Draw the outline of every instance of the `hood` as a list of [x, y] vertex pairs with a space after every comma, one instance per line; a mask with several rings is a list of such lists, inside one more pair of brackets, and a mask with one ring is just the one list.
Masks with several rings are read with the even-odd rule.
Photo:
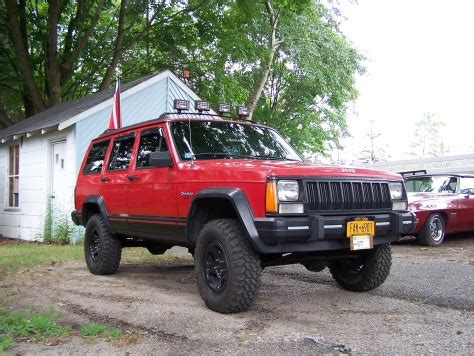
[[[394, 173], [366, 168], [353, 167], [349, 166], [327, 165], [315, 164], [303, 162], [245, 159], [215, 159], [213, 160], [198, 160], [193, 163], [193, 170], [199, 170], [205, 175], [209, 174], [213, 175], [219, 173], [226, 175], [239, 175], [240, 179], [263, 180], [269, 176], [282, 177], [329, 177], [370, 178], [384, 180], [393, 180], [402, 181], [401, 175]], [[191, 165], [187, 161], [184, 165]]]

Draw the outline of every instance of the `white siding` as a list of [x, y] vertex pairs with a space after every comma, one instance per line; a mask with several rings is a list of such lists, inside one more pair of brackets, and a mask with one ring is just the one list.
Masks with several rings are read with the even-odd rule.
[[[62, 131], [35, 136], [0, 146], [0, 232], [4, 237], [20, 238], [26, 240], [41, 240], [46, 213], [47, 204], [51, 194], [51, 143], [62, 139], [67, 141], [65, 166], [67, 183], [69, 193], [67, 197], [65, 211], [55, 213], [66, 215], [73, 209], [73, 190], [75, 183], [76, 164], [75, 159], [75, 133], [74, 128], [69, 128]], [[6, 179], [8, 166], [8, 151], [11, 144], [20, 144], [19, 191], [19, 209], [8, 209], [7, 183]]]

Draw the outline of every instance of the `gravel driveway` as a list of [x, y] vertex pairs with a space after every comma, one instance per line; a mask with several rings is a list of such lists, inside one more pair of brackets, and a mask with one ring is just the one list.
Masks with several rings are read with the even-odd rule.
[[262, 286], [256, 303], [248, 312], [231, 315], [221, 315], [206, 309], [198, 293], [190, 255], [184, 255], [158, 263], [124, 263], [114, 276], [93, 276], [88, 272], [84, 263], [72, 263], [54, 266], [31, 275], [18, 276], [4, 282], [17, 294], [16, 304], [49, 307], [59, 311], [66, 322], [79, 325], [88, 322], [101, 322], [120, 327], [138, 336], [136, 342], [128, 345], [115, 345], [101, 341], [91, 344], [74, 337], [63, 344], [55, 346], [21, 343], [12, 348], [10, 352], [43, 353], [183, 353], [325, 353], [353, 352], [362, 354], [371, 353], [474, 353], [474, 238], [465, 235], [448, 239], [440, 248], [423, 248], [410, 241], [395, 245], [392, 272], [384, 285], [369, 293], [352, 293], [339, 288], [326, 270], [320, 273], [312, 273], [299, 265], [267, 268], [262, 275]]

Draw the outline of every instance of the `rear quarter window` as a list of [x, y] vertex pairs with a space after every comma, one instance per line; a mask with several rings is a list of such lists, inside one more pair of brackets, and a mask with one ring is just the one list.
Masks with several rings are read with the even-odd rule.
[[93, 144], [89, 152], [84, 169], [83, 173], [86, 174], [100, 173], [102, 169], [104, 162], [108, 146], [109, 146], [110, 140], [106, 140]]

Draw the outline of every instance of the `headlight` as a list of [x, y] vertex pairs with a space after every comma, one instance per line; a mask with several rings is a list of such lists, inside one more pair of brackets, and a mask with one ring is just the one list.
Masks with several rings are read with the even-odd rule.
[[278, 200], [281, 201], [285, 202], [290, 201], [294, 201], [298, 200], [299, 194], [299, 185], [297, 181], [293, 180], [280, 180], [277, 184], [277, 188]]
[[402, 183], [396, 182], [398, 183], [392, 183], [394, 182], [390, 183], [389, 184], [389, 188], [392, 200], [399, 200], [403, 198], [403, 187]]

